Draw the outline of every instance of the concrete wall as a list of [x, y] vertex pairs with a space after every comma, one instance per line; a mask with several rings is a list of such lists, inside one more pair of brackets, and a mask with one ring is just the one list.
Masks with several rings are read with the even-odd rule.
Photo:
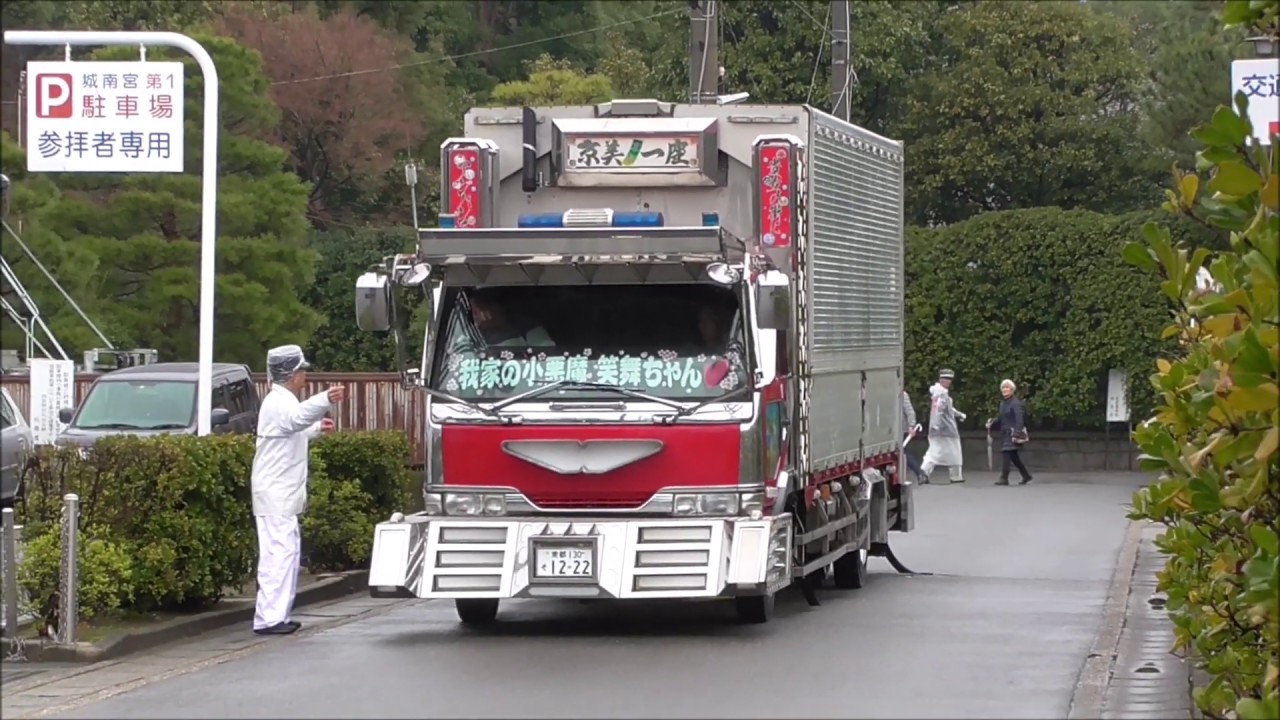
[[[1117, 428], [1111, 434], [1109, 443], [1103, 432], [1031, 431], [1031, 442], [1026, 445], [1021, 454], [1024, 462], [1031, 472], [1085, 472], [1105, 470], [1138, 470], [1138, 450], [1123, 429]], [[963, 453], [966, 471], [987, 471], [986, 448], [986, 435], [982, 432], [962, 432]], [[927, 442], [921, 438], [908, 445], [908, 452], [921, 459], [927, 449]], [[1001, 467], [1000, 442], [997, 436], [992, 438], [993, 468], [998, 471]]]

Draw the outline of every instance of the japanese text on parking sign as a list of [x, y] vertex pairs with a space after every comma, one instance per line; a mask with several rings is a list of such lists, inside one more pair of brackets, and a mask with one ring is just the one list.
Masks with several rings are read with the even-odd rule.
[[179, 62], [86, 62], [32, 63], [28, 67], [28, 89], [32, 101], [28, 103], [29, 170], [51, 172], [181, 172], [183, 168], [183, 93], [184, 65]]

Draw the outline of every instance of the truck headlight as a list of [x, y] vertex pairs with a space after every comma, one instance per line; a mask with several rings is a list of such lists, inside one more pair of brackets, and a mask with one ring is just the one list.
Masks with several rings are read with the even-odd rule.
[[438, 493], [430, 493], [424, 492], [424, 513], [430, 515], [440, 515], [444, 513], [444, 502], [442, 494]]
[[505, 498], [499, 494], [459, 493], [445, 493], [443, 507], [445, 515], [468, 516], [475, 516], [479, 515], [498, 516], [506, 514]]
[[740, 493], [691, 493], [675, 495], [673, 509], [675, 515], [738, 515], [740, 508]]

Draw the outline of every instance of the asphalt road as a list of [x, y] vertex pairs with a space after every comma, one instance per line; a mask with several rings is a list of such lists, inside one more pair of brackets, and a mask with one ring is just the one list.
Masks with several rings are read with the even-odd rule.
[[274, 640], [258, 651], [78, 708], [64, 718], [300, 718], [545, 717], [752, 718], [1063, 718], [1097, 627], [1125, 529], [1125, 507], [1140, 476], [1044, 476], [1028, 487], [992, 487], [988, 478], [975, 472], [966, 487], [922, 487], [915, 533], [893, 536], [896, 553], [911, 569], [934, 575], [898, 576], [885, 561], [873, 558], [871, 582], [859, 591], [822, 591], [822, 607], [810, 609], [795, 592], [779, 600], [778, 616], [766, 626], [740, 626], [723, 603], [610, 605], [531, 600], [504, 605], [497, 628], [480, 632], [460, 628], [450, 603], [411, 603], [325, 631]]

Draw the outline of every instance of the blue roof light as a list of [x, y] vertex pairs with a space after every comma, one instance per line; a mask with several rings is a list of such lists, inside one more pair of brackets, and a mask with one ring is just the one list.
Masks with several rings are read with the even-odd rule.
[[708, 213], [704, 212], [702, 215], [702, 225], [705, 227], [719, 227], [719, 220], [718, 213]]
[[440, 214], [438, 218], [438, 227], [442, 229], [456, 229], [455, 217], [451, 214]]
[[[654, 227], [664, 227], [664, 217], [662, 213], [650, 212], [615, 212], [612, 216], [611, 227], [620, 228]], [[564, 213], [538, 213], [518, 216], [518, 227], [531, 229], [538, 228], [565, 228]]]

